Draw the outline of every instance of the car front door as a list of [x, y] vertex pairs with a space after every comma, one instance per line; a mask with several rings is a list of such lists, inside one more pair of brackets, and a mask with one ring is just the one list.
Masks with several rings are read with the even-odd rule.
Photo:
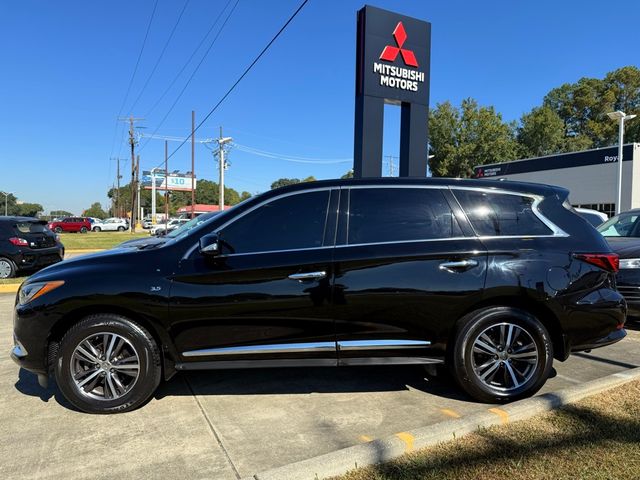
[[487, 255], [484, 247], [474, 235], [465, 217], [448, 189], [407, 186], [403, 188], [354, 188], [342, 190], [337, 241], [334, 257], [335, 286], [334, 293], [336, 331], [340, 364], [406, 362], [408, 356], [428, 363], [428, 357], [443, 357], [446, 340], [453, 324], [474, 303], [481, 299], [487, 268]]
[[220, 241], [220, 255], [208, 258], [196, 248], [181, 261], [173, 282], [170, 300], [170, 314], [175, 345], [187, 368], [190, 362], [206, 361], [209, 368], [232, 361], [273, 360], [277, 363], [336, 365], [335, 335], [330, 302], [331, 263], [336, 219], [338, 190], [318, 189], [273, 198], [239, 215], [216, 228]]

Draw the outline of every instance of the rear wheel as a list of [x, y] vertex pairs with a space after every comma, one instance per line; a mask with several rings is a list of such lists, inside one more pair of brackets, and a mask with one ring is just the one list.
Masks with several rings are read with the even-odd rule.
[[489, 307], [470, 313], [461, 320], [461, 326], [454, 344], [451, 366], [456, 379], [463, 389], [477, 400], [489, 403], [510, 401], [529, 396], [538, 391], [548, 378], [552, 368], [553, 356], [552, 343], [548, 332], [538, 319], [526, 311], [511, 307]]
[[125, 230], [125, 227], [122, 226], [118, 226], [117, 229], [120, 233], [121, 232]]
[[14, 262], [7, 258], [0, 258], [0, 279], [5, 279], [14, 277], [16, 272], [16, 268]]
[[100, 232], [101, 230], [101, 228], [96, 226], [96, 227], [93, 228], [93, 231], [96, 232]]
[[132, 410], [143, 404], [154, 393], [161, 379], [160, 351], [153, 337], [140, 325], [122, 316], [110, 314], [91, 315], [75, 325], [66, 333], [61, 342], [55, 369], [56, 380], [64, 396], [76, 407], [88, 413], [114, 413]]

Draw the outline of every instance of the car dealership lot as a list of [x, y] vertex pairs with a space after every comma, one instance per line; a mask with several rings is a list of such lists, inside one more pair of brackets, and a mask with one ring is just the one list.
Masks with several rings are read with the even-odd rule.
[[[393, 367], [242, 370], [180, 374], [161, 387], [150, 403], [132, 413], [104, 416], [89, 415], [73, 411], [54, 385], [45, 390], [39, 389], [35, 376], [18, 369], [8, 356], [12, 341], [11, 311], [14, 295], [0, 295], [0, 359], [0, 473], [3, 478], [114, 478], [168, 478], [173, 477], [230, 479], [248, 476], [260, 471], [399, 432], [484, 410], [487, 406], [469, 401], [444, 378], [427, 380], [420, 367]], [[556, 364], [558, 375], [548, 381], [543, 391], [555, 390], [640, 365], [640, 332], [631, 330], [627, 339], [615, 345], [571, 358], [568, 362]]]

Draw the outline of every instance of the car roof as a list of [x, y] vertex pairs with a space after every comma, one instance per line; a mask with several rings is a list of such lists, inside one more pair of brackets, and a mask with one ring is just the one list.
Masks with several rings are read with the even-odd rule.
[[19, 223], [20, 222], [41, 222], [46, 223], [46, 221], [40, 219], [35, 217], [17, 216], [1, 216], [0, 219], [1, 222]]
[[386, 177], [382, 178], [370, 178], [322, 180], [310, 182], [303, 182], [278, 188], [265, 193], [275, 192], [276, 195], [291, 191], [300, 191], [317, 188], [363, 186], [377, 186], [381, 187], [390, 186], [441, 186], [495, 189], [546, 196], [554, 194], [568, 195], [568, 190], [562, 187], [544, 184], [503, 180], [468, 179], [439, 177]]

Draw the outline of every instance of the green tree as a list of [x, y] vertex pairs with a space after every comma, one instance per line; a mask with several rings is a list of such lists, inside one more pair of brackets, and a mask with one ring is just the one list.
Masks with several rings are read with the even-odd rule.
[[105, 219], [109, 215], [103, 209], [99, 202], [94, 202], [90, 207], [83, 212], [83, 216], [92, 217], [100, 219]]
[[243, 201], [251, 197], [252, 196], [250, 192], [244, 191], [243, 191], [240, 196], [240, 201]]
[[17, 210], [16, 214], [22, 216], [32, 217], [36, 217], [41, 214], [44, 210], [42, 205], [35, 203], [21, 203], [17, 205]]
[[5, 193], [0, 193], [0, 215], [4, 215], [5, 211], [5, 203], [6, 205], [6, 212], [9, 216], [18, 214], [17, 199], [13, 194], [9, 193], [5, 197]]
[[301, 182], [301, 180], [297, 178], [280, 178], [272, 183], [271, 186], [271, 190], [286, 186], [296, 184]]
[[49, 216], [59, 218], [69, 217], [74, 215], [72, 213], [64, 210], [51, 210]]
[[565, 137], [564, 122], [556, 112], [544, 104], [542, 107], [537, 107], [522, 117], [520, 126], [518, 129], [517, 138], [522, 148], [522, 155], [529, 157], [542, 156], [565, 151], [566, 145]]
[[340, 177], [342, 179], [347, 179], [354, 178], [354, 172], [352, 168], [351, 170], [350, 170]]
[[493, 107], [480, 107], [474, 99], [464, 99], [458, 109], [449, 102], [440, 103], [431, 111], [429, 124], [431, 153], [430, 166], [433, 176], [467, 177], [472, 175], [474, 166], [511, 160], [519, 157], [520, 148], [515, 137], [516, 125], [512, 123], [505, 123]]

